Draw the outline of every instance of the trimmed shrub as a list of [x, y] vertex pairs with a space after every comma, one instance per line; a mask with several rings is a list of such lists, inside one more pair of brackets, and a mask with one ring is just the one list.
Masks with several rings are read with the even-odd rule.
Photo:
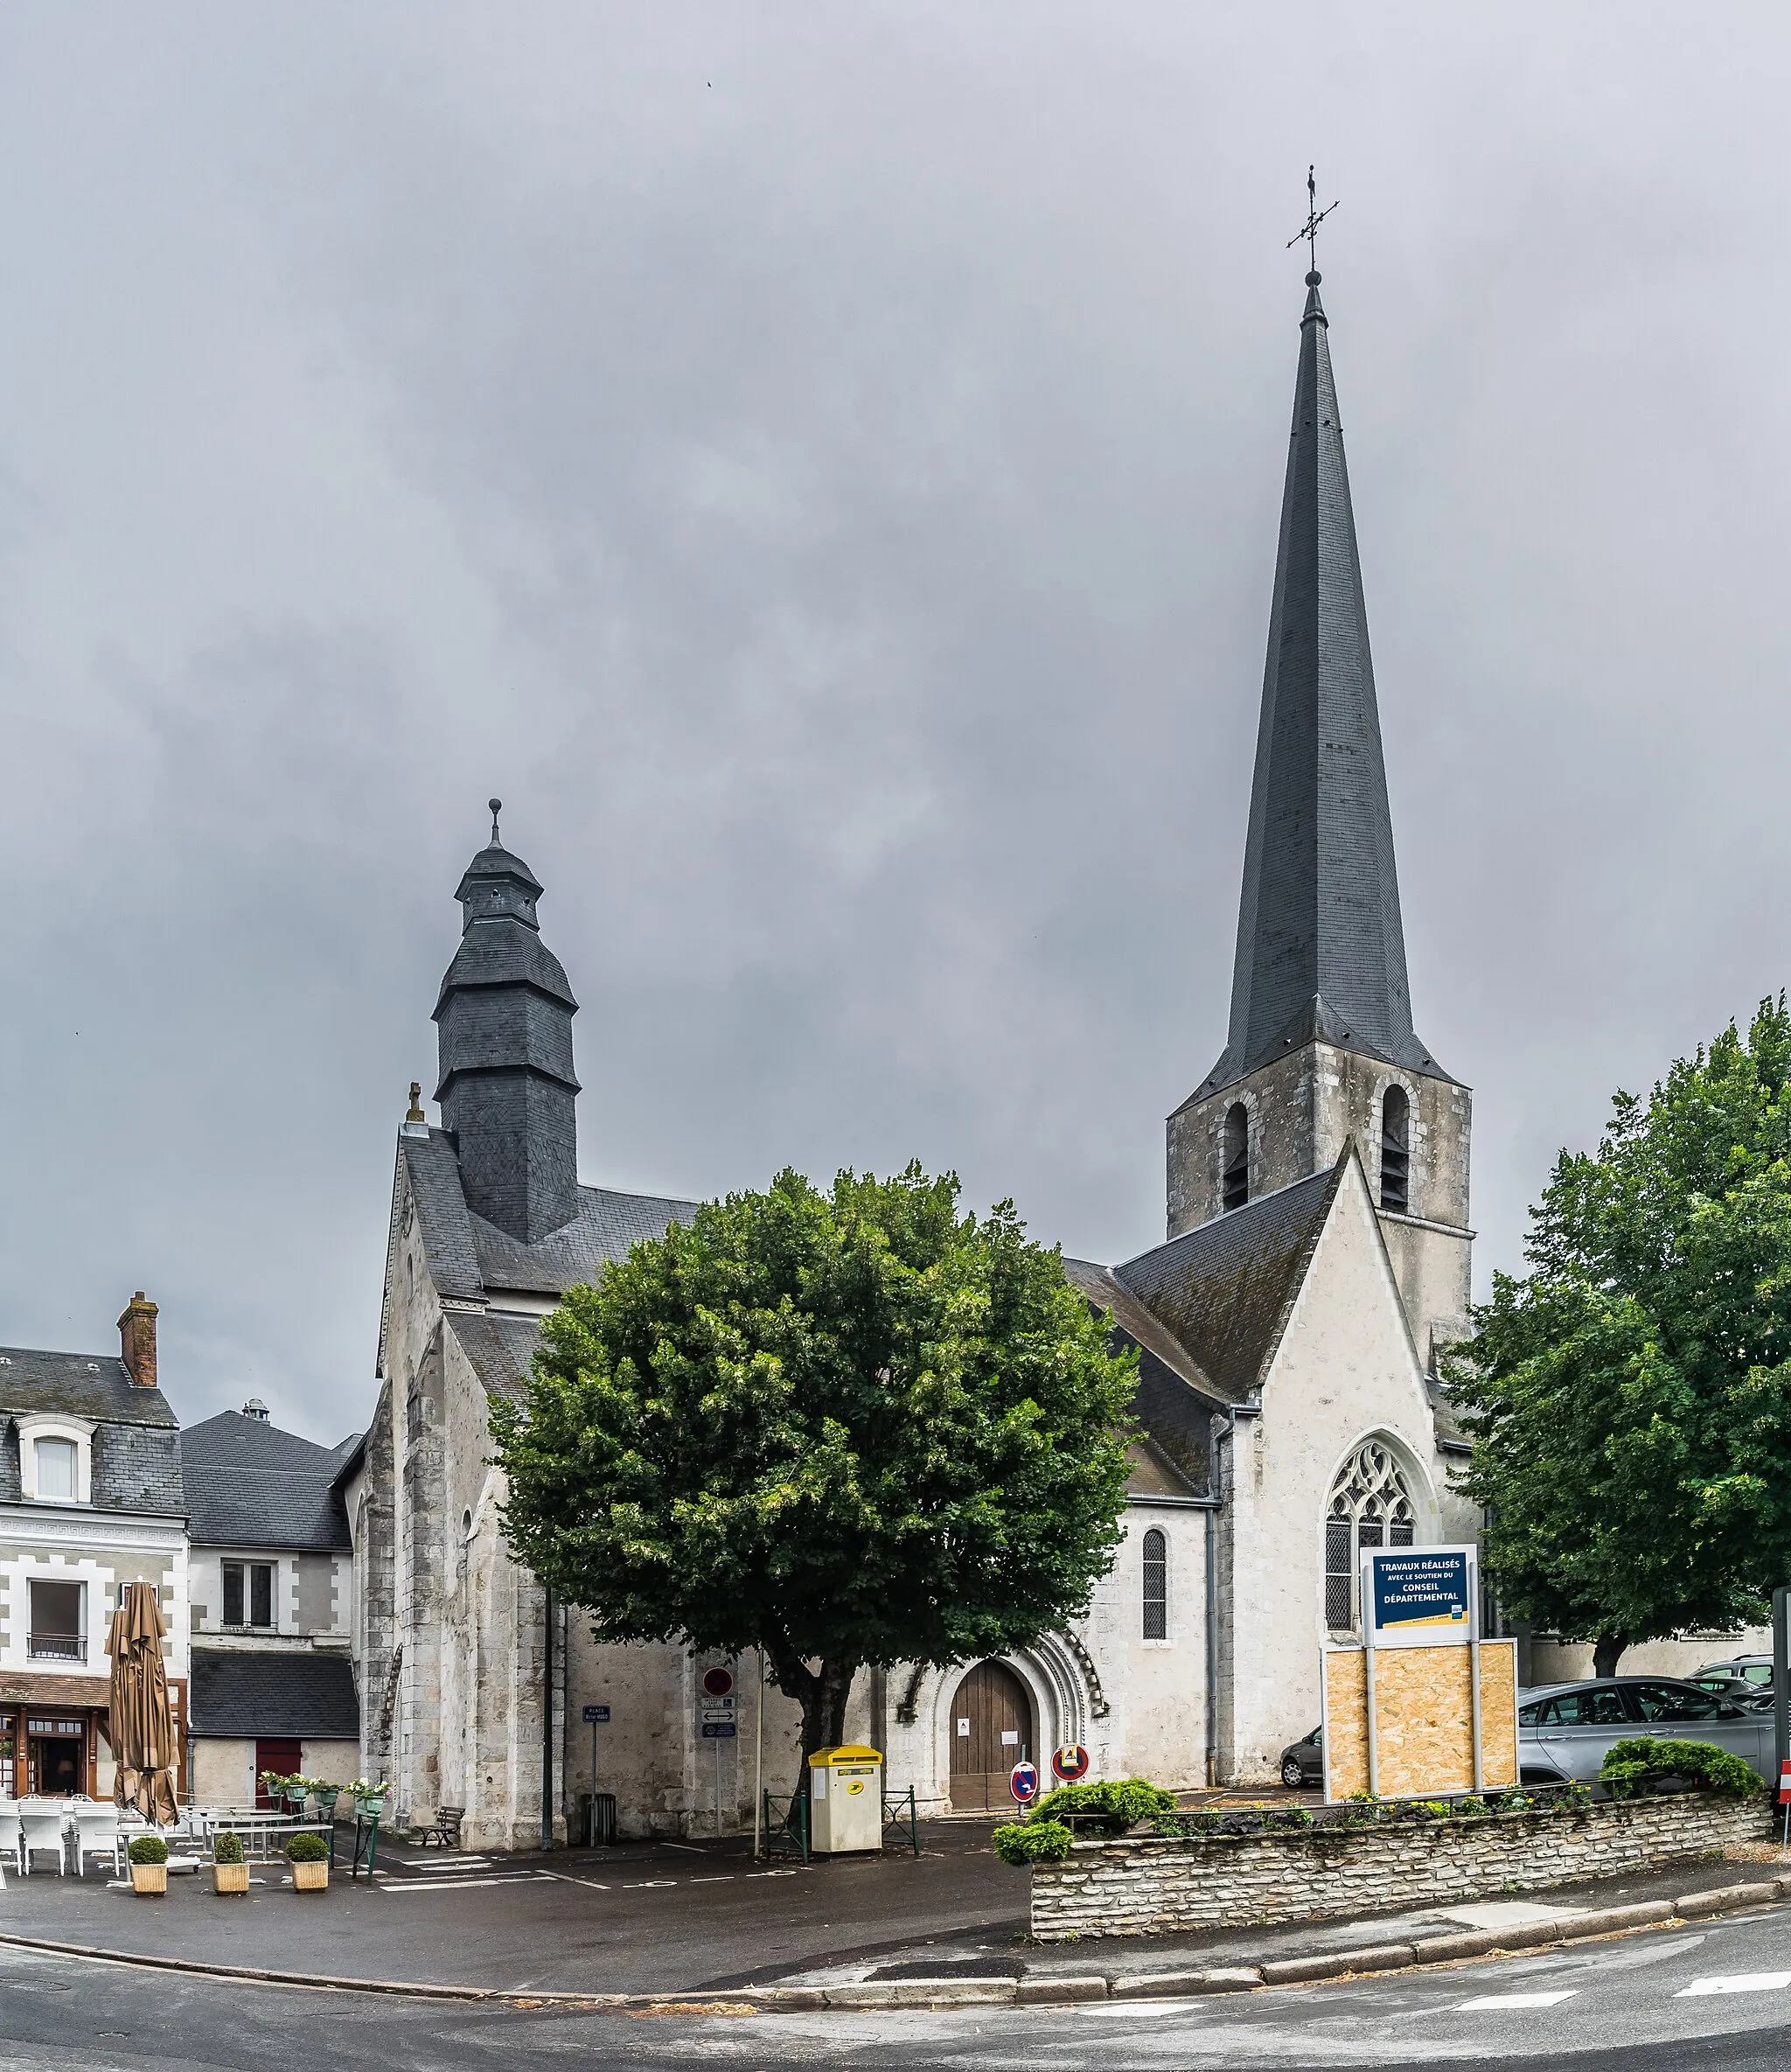
[[1057, 1821], [1068, 1814], [1084, 1819], [1097, 1833], [1116, 1838], [1140, 1821], [1174, 1817], [1177, 1810], [1174, 1795], [1142, 1779], [1132, 1778], [1112, 1782], [1063, 1785], [1043, 1796], [1031, 1810], [1031, 1821]]
[[240, 1837], [233, 1831], [220, 1831], [214, 1838], [214, 1863], [221, 1865], [240, 1865], [245, 1859], [243, 1845]]
[[1645, 1781], [1659, 1776], [1676, 1776], [1725, 1797], [1746, 1798], [1765, 1789], [1752, 1767], [1736, 1755], [1709, 1743], [1692, 1741], [1660, 1741], [1637, 1735], [1615, 1741], [1604, 1757], [1599, 1779], [1614, 1798], [1637, 1795]]
[[139, 1836], [132, 1839], [129, 1845], [129, 1859], [132, 1864], [148, 1866], [164, 1865], [167, 1862], [170, 1852], [166, 1841], [158, 1836]]
[[1074, 1840], [1071, 1830], [1058, 1820], [1034, 1821], [1026, 1824], [1007, 1824], [995, 1829], [992, 1840], [996, 1855], [1007, 1864], [1023, 1866], [1037, 1861], [1061, 1862], [1068, 1857]]
[[302, 1833], [291, 1836], [285, 1845], [284, 1852], [289, 1861], [294, 1863], [326, 1861], [331, 1854], [327, 1842], [320, 1836]]

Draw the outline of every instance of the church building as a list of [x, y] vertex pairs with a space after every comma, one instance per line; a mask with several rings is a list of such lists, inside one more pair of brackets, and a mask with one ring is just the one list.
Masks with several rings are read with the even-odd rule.
[[[1467, 1329], [1470, 1097], [1414, 1030], [1366, 613], [1325, 314], [1314, 272], [1303, 314], [1226, 1044], [1217, 1063], [1168, 1120], [1166, 1242], [1114, 1266], [1066, 1259], [1064, 1271], [1140, 1357], [1125, 1541], [1087, 1615], [1008, 1658], [863, 1675], [847, 1730], [886, 1751], [888, 1782], [933, 1811], [1004, 1807], [1012, 1764], [1081, 1741], [1099, 1776], [1143, 1774], [1168, 1787], [1265, 1781], [1318, 1718], [1321, 1649], [1356, 1632], [1355, 1549], [1474, 1538], [1479, 1520], [1449, 1482], [1466, 1451], [1435, 1374], [1439, 1350]], [[582, 1185], [577, 1176], [571, 987], [539, 932], [540, 882], [498, 837], [462, 878], [463, 936], [437, 1000], [440, 1126], [414, 1100], [399, 1134], [380, 1335], [378, 1409], [345, 1492], [353, 1544], [363, 1774], [389, 1777], [400, 1824], [463, 1807], [466, 1842], [482, 1848], [531, 1847], [574, 1831], [581, 1794], [613, 1792], [624, 1833], [714, 1833], [750, 1824], [756, 1690], [752, 1663], [594, 1643], [577, 1612], [553, 1603], [505, 1546], [486, 1422], [491, 1398], [519, 1389], [543, 1317], [565, 1291], [691, 1210], [691, 1203]], [[798, 1710], [771, 1689], [763, 1693], [765, 1782], [788, 1788]], [[735, 1675], [739, 1735], [703, 1737], [701, 1677], [717, 1665]]]

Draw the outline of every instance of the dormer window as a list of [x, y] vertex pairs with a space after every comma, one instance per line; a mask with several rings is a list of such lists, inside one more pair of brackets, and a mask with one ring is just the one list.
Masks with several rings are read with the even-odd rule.
[[78, 1478], [79, 1450], [74, 1440], [59, 1437], [39, 1437], [35, 1441], [37, 1496], [42, 1500], [78, 1502], [79, 1488]]
[[26, 1500], [50, 1503], [84, 1504], [91, 1502], [92, 1439], [94, 1427], [87, 1421], [58, 1414], [27, 1414], [17, 1419], [21, 1494]]

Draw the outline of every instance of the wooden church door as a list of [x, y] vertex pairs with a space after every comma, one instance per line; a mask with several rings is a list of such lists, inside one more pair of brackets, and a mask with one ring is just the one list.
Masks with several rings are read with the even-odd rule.
[[1008, 1781], [1014, 1765], [1034, 1752], [1030, 1699], [1017, 1675], [1000, 1663], [985, 1660], [965, 1673], [952, 1700], [948, 1721], [951, 1800], [954, 1811], [1003, 1810], [1014, 1807]]

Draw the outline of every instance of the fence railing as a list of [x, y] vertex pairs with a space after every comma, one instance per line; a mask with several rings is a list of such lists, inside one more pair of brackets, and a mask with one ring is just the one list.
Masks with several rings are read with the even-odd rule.
[[763, 1853], [767, 1859], [795, 1857], [805, 1865], [811, 1859], [810, 1806], [806, 1793], [798, 1793], [791, 1796], [777, 1796], [768, 1790], [763, 1792], [762, 1820]]
[[29, 1654], [33, 1658], [82, 1661], [86, 1659], [87, 1643], [85, 1636], [33, 1632], [29, 1635]]

